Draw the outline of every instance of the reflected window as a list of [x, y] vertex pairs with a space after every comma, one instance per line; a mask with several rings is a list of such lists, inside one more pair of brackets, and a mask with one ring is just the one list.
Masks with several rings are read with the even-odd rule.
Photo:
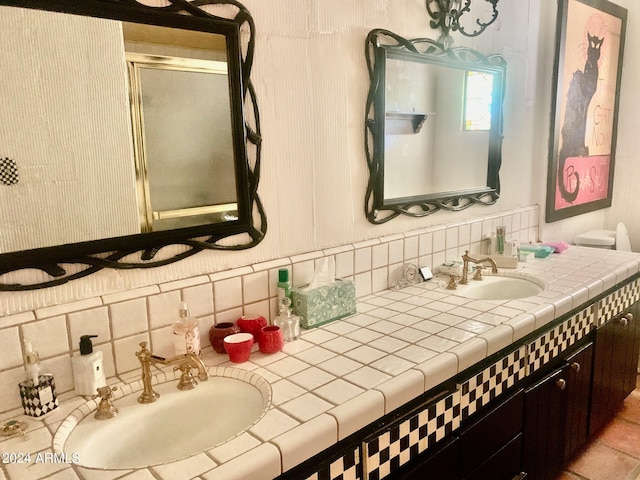
[[471, 71], [467, 71], [465, 77], [463, 130], [468, 131], [489, 131], [491, 127], [492, 93], [493, 91], [493, 74], [484, 72]]

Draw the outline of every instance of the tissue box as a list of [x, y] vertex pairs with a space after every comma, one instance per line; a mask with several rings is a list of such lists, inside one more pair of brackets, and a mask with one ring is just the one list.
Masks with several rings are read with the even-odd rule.
[[349, 280], [335, 279], [334, 283], [310, 289], [306, 287], [292, 289], [291, 295], [293, 312], [300, 316], [300, 325], [307, 329], [319, 326], [345, 317], [356, 313], [355, 284]]

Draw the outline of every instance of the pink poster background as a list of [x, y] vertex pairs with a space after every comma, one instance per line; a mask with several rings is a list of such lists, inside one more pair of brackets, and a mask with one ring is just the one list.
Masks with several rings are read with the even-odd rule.
[[565, 178], [563, 179], [570, 191], [575, 190], [575, 177], [572, 172], [577, 172], [580, 177], [580, 190], [578, 196], [573, 204], [567, 203], [561, 196], [559, 191], [556, 187], [556, 196], [555, 201], [556, 209], [560, 209], [607, 198], [608, 192], [610, 165], [610, 155], [598, 155], [600, 156], [578, 157], [573, 157], [567, 158], [565, 165]]

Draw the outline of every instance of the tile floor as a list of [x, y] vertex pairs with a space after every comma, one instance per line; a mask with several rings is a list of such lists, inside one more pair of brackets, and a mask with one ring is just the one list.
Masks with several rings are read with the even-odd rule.
[[640, 374], [636, 383], [637, 387], [626, 399], [622, 408], [617, 415], [586, 447], [580, 454], [570, 462], [556, 480], [640, 480]]

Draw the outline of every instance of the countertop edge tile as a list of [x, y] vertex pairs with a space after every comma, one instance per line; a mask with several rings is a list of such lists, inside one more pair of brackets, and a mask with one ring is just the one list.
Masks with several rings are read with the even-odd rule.
[[374, 388], [383, 394], [384, 398], [385, 406], [384, 410], [386, 415], [392, 411], [424, 393], [424, 376], [422, 372], [417, 370], [412, 369], [379, 385]]
[[[338, 436], [338, 428], [336, 420], [333, 416], [325, 413], [311, 419], [281, 435], [270, 440], [280, 451], [282, 471], [285, 472], [317, 454], [337, 442]], [[250, 476], [246, 478], [254, 478]]]
[[513, 340], [514, 342], [522, 338], [531, 333], [535, 330], [535, 325], [536, 319], [534, 315], [530, 313], [524, 313], [526, 314], [519, 315], [503, 324], [510, 326], [513, 330]]
[[335, 418], [338, 425], [338, 440], [341, 440], [356, 432], [360, 429], [375, 421], [384, 415], [385, 401], [384, 396], [381, 391], [373, 390], [369, 390], [326, 412]]
[[415, 366], [414, 369], [418, 370], [423, 374], [424, 380], [424, 384], [423, 391], [425, 392], [441, 384], [448, 379], [456, 375], [458, 371], [458, 357], [454, 354], [450, 352], [444, 352], [422, 363]]
[[451, 352], [458, 356], [458, 373], [463, 371], [481, 361], [487, 357], [487, 351], [488, 345], [486, 339], [477, 337], [475, 337], [449, 350]]
[[252, 480], [271, 480], [282, 473], [280, 452], [275, 445], [268, 443], [263, 444], [201, 475], [206, 480], [245, 480], [249, 478]]
[[487, 356], [489, 356], [512, 344], [514, 339], [514, 331], [512, 327], [507, 325], [498, 325], [490, 330], [479, 335], [478, 338], [484, 338], [487, 343]]

